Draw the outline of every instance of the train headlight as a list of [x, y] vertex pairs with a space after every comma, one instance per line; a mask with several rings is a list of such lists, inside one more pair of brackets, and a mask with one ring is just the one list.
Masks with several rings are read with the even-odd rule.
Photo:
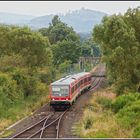
[[66, 100], [68, 100], [67, 97]]
[[51, 99], [54, 100], [54, 99], [55, 98]]

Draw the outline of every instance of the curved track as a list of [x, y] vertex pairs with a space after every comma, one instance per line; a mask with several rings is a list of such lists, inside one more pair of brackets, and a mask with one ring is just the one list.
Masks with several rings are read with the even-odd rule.
[[[47, 116], [46, 116], [41, 120], [27, 128], [15, 135], [11, 137], [11, 139], [14, 138], [59, 138], [59, 131], [61, 127], [61, 121], [62, 121], [65, 114], [68, 110], [68, 109], [62, 112], [54, 112], [50, 111], [50, 114]], [[94, 90], [99, 87], [101, 80], [102, 82], [103, 77], [93, 77], [93, 79], [92, 83], [93, 83], [89, 91], [87, 91], [91, 93]], [[104, 66], [100, 65], [102, 66], [99, 66], [98, 75], [100, 75], [104, 73]]]

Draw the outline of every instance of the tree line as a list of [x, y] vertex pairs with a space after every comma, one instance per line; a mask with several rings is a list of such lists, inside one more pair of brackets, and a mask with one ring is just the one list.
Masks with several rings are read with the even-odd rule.
[[100, 45], [103, 56], [103, 61], [106, 63], [107, 71], [109, 82], [111, 84], [115, 87], [115, 91], [119, 94], [126, 92], [132, 91], [134, 92], [139, 91], [140, 85], [140, 27], [140, 7], [138, 7], [133, 9], [129, 8], [124, 14], [116, 14], [109, 16], [105, 16], [102, 20], [101, 24], [97, 25], [96, 26], [93, 30], [93, 37], [95, 42], [99, 45]]
[[[73, 28], [68, 26], [67, 24], [62, 22], [57, 15], [54, 16], [50, 25], [46, 28], [42, 28], [37, 31], [32, 30], [28, 27], [20, 27], [12, 25], [5, 25], [1, 24], [0, 27], [0, 114], [2, 114], [0, 118], [4, 118], [11, 117], [14, 111], [17, 113], [15, 109], [16, 107], [22, 105], [23, 101], [27, 104], [32, 104], [31, 106], [37, 102], [40, 98], [45, 96], [47, 99], [48, 89], [49, 91], [48, 85], [53, 81], [60, 77], [63, 72], [70, 67], [70, 65], [78, 62], [80, 56], [94, 55], [92, 49], [96, 49], [95, 54], [99, 54], [99, 49], [95, 46], [92, 45], [92, 41], [87, 40], [83, 42], [80, 41], [80, 36], [75, 32]], [[4, 112], [7, 110], [7, 113]]]

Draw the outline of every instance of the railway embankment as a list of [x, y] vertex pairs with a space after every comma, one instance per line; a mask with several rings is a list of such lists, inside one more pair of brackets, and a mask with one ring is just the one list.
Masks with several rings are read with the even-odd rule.
[[92, 96], [89, 103], [86, 106], [83, 112], [83, 116], [78, 122], [77, 121], [73, 127], [73, 133], [79, 137], [90, 138], [139, 138], [140, 136], [140, 97], [139, 93], [129, 93], [125, 95], [118, 96], [109, 89], [102, 89], [97, 91], [92, 95]]
[[[62, 120], [61, 121], [60, 126], [59, 137], [62, 138], [66, 138], [77, 137], [77, 135], [73, 135], [72, 128], [74, 123], [78, 121], [81, 117], [83, 115], [83, 111], [92, 95], [91, 93], [97, 90], [100, 88], [102, 81], [103, 83], [104, 77], [93, 77], [93, 82], [92, 87], [90, 91], [86, 92], [80, 96], [79, 97], [75, 103], [64, 116]], [[50, 115], [51, 109], [50, 111], [50, 106], [47, 104], [40, 108], [32, 114], [33, 115], [27, 117], [15, 125], [11, 127], [8, 130], [5, 135], [5, 137], [13, 137], [19, 133], [20, 133], [29, 128], [35, 124], [39, 122], [45, 117]], [[104, 72], [101, 70], [103, 70], [102, 66], [98, 66], [98, 69], [96, 69], [97, 74]], [[44, 134], [45, 135], [47, 132], [44, 133]], [[26, 133], [24, 136], [26, 137]], [[39, 127], [36, 128], [40, 128], [40, 125]]]

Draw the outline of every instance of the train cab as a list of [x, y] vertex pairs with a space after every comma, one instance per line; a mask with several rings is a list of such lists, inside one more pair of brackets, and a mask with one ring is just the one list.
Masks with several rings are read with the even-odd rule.
[[67, 76], [56, 81], [52, 83], [51, 82], [50, 89], [50, 105], [54, 108], [62, 107], [63, 108], [67, 108], [71, 106], [76, 99], [81, 93], [83, 90], [88, 89], [91, 85], [91, 74], [87, 72], [83, 72], [76, 74]]

